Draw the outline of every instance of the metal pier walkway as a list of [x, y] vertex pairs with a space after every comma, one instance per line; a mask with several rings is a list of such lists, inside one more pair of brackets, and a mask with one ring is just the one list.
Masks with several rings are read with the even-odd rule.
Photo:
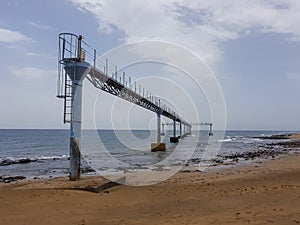
[[[69, 33], [61, 33], [59, 36], [59, 63], [58, 86], [58, 92], [57, 97], [64, 99], [64, 123], [70, 123], [70, 179], [73, 180], [79, 179], [80, 175], [80, 148], [81, 126], [82, 88], [84, 78], [87, 78], [95, 87], [113, 95], [151, 111], [157, 114], [157, 143], [151, 143], [151, 151], [162, 151], [166, 150], [165, 143], [161, 143], [161, 115], [173, 120], [173, 137], [170, 137], [170, 142], [178, 142], [180, 137], [184, 137], [191, 132], [191, 124], [185, 120], [163, 102], [160, 98], [147, 93], [145, 97], [145, 91], [135, 82], [125, 76], [125, 71], [121, 75], [116, 66], [111, 76], [108, 73], [108, 60], [104, 64], [102, 71], [97, 64], [97, 51], [82, 40], [82, 36]], [[180, 136], [176, 137], [176, 124], [178, 121], [180, 128]]]

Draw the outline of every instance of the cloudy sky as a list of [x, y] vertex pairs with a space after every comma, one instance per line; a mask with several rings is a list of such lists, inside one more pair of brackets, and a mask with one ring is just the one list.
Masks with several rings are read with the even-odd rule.
[[[1, 107], [0, 128], [69, 128], [62, 121], [62, 101], [56, 98], [58, 34], [62, 32], [70, 32], [83, 35], [89, 43], [103, 53], [123, 44], [153, 40], [171, 43], [189, 49], [200, 57], [214, 73], [223, 93], [227, 110], [227, 129], [300, 130], [300, 9], [300, 0], [238, 0], [224, 1], [186, 0], [143, 1], [137, 0], [120, 1], [114, 0], [26, 0], [2, 0], [0, 10], [0, 54], [1, 58], [0, 77], [0, 97]], [[110, 128], [110, 124], [106, 122], [108, 114], [96, 119], [103, 122], [103, 128]], [[101, 96], [103, 102], [112, 101], [112, 96]], [[141, 128], [145, 126], [138, 121], [133, 127]], [[207, 113], [203, 112], [203, 120], [209, 120]]]

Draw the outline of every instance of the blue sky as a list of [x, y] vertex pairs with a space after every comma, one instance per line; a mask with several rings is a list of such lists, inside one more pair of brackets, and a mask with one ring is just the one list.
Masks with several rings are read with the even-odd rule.
[[[0, 54], [1, 58], [0, 77], [0, 95], [1, 107], [0, 128], [69, 128], [62, 121], [62, 102], [55, 97], [56, 92], [58, 39], [59, 32], [71, 32], [83, 35], [89, 43], [103, 53], [122, 44], [145, 40], [160, 40], [184, 46], [199, 55], [213, 70], [222, 89], [227, 109], [227, 129], [255, 129], [300, 130], [300, 89], [300, 30], [299, 1], [287, 0], [252, 0], [212, 1], [214, 2], [191, 0], [141, 1], [135, 0], [124, 1], [106, 0], [54, 0], [50, 1], [28, 0], [3, 0], [0, 6]], [[153, 116], [138, 109], [139, 118], [133, 123], [133, 127], [144, 128], [143, 118], [150, 120]], [[104, 115], [98, 119], [104, 128], [110, 128], [110, 124], [105, 122], [110, 116]], [[100, 97], [105, 105], [113, 98], [104, 94]], [[212, 119], [206, 113], [202, 111], [204, 121]], [[159, 71], [153, 67], [152, 73], [158, 75]]]

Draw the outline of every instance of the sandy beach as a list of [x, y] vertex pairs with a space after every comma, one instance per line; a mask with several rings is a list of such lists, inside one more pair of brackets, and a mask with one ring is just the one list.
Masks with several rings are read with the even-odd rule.
[[274, 160], [256, 162], [252, 164], [203, 172], [180, 172], [166, 181], [155, 185], [139, 187], [127, 186], [116, 186], [97, 193], [73, 189], [73, 188], [93, 186], [106, 182], [102, 177], [83, 177], [80, 181], [70, 182], [67, 177], [61, 178], [14, 182], [10, 184], [0, 184], [0, 224], [76, 224], [80, 225], [89, 224], [181, 224], [289, 224], [300, 224], [300, 154], [293, 154]]

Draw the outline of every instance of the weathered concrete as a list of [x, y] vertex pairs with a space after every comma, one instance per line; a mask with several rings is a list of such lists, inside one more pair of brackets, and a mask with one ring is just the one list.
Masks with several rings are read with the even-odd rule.
[[165, 143], [151, 143], [151, 152], [162, 151], [166, 151], [166, 147]]
[[82, 103], [82, 84], [83, 80], [88, 73], [90, 69], [90, 64], [86, 62], [67, 62], [64, 67], [68, 76], [72, 81], [72, 89], [71, 110], [70, 133], [70, 166], [69, 170], [70, 176], [70, 180], [78, 180], [80, 177], [80, 162], [81, 152], [80, 154], [81, 144], [80, 140], [81, 138], [81, 125]]
[[78, 180], [80, 177], [80, 173], [81, 155], [79, 145], [79, 139], [78, 139], [71, 137], [70, 140], [70, 176], [70, 180]]

